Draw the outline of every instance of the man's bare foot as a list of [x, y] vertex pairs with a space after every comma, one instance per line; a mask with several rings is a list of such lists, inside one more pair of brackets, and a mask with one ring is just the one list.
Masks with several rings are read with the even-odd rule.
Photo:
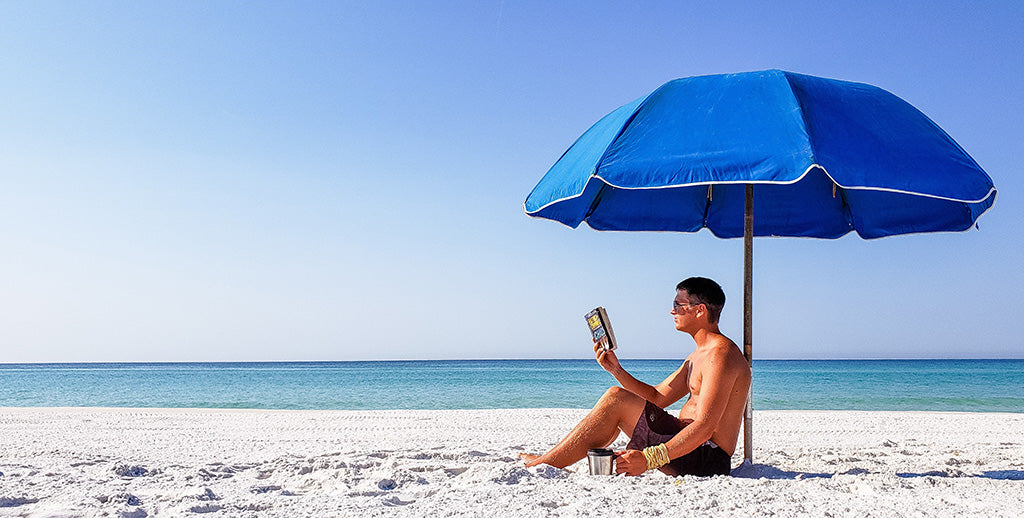
[[530, 467], [543, 463], [539, 460], [542, 456], [525, 453], [521, 453], [517, 456], [525, 462], [525, 467]]

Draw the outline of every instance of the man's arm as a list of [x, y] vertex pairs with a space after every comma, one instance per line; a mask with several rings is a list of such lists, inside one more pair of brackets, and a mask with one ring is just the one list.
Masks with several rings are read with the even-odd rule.
[[[729, 365], [729, 355], [725, 353], [715, 353], [707, 360], [709, 363], [702, 368], [702, 377], [700, 395], [697, 402], [695, 420], [689, 424], [681, 431], [665, 443], [670, 459], [674, 459], [691, 452], [710, 438], [718, 426], [728, 405], [731, 392], [735, 384], [740, 371], [733, 365]], [[620, 455], [616, 461], [616, 471], [630, 475], [639, 475], [647, 470], [647, 463], [641, 451], [627, 450]]]
[[599, 345], [594, 345], [598, 363], [606, 370], [613, 375], [623, 388], [662, 408], [668, 407], [689, 393], [689, 387], [687, 382], [690, 365], [689, 359], [664, 380], [655, 387], [636, 379], [622, 367], [613, 351], [607, 351]]

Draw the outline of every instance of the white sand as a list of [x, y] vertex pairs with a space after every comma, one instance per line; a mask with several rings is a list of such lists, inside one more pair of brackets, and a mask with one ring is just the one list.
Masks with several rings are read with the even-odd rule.
[[579, 410], [365, 411], [265, 411], [241, 410], [0, 408], [0, 516], [270, 516], [977, 516], [1024, 516], [1024, 414], [761, 411], [755, 413], [755, 465], [738, 468], [733, 477], [671, 478], [656, 472], [634, 478], [589, 476], [584, 461], [564, 471], [548, 467], [527, 469], [514, 456], [520, 451], [541, 452], [556, 442], [586, 412]]

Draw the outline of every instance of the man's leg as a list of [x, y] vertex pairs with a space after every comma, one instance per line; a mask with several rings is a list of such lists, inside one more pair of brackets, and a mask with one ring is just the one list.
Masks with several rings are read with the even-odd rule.
[[527, 467], [544, 463], [560, 468], [568, 466], [584, 458], [588, 449], [606, 447], [616, 439], [620, 431], [631, 437], [635, 426], [641, 415], [646, 403], [644, 399], [620, 387], [610, 387], [590, 412], [565, 438], [549, 451], [540, 456], [520, 454], [520, 458], [526, 460]]

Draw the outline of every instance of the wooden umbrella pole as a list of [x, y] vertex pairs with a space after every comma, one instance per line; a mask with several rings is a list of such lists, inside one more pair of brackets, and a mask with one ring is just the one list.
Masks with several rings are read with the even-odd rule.
[[[753, 184], [745, 184], [744, 238], [744, 302], [743, 345], [744, 355], [752, 369], [752, 294], [753, 238]], [[744, 414], [744, 456], [745, 460], [752, 462], [752, 452], [753, 448], [752, 439], [752, 392], [753, 385], [751, 381]]]

